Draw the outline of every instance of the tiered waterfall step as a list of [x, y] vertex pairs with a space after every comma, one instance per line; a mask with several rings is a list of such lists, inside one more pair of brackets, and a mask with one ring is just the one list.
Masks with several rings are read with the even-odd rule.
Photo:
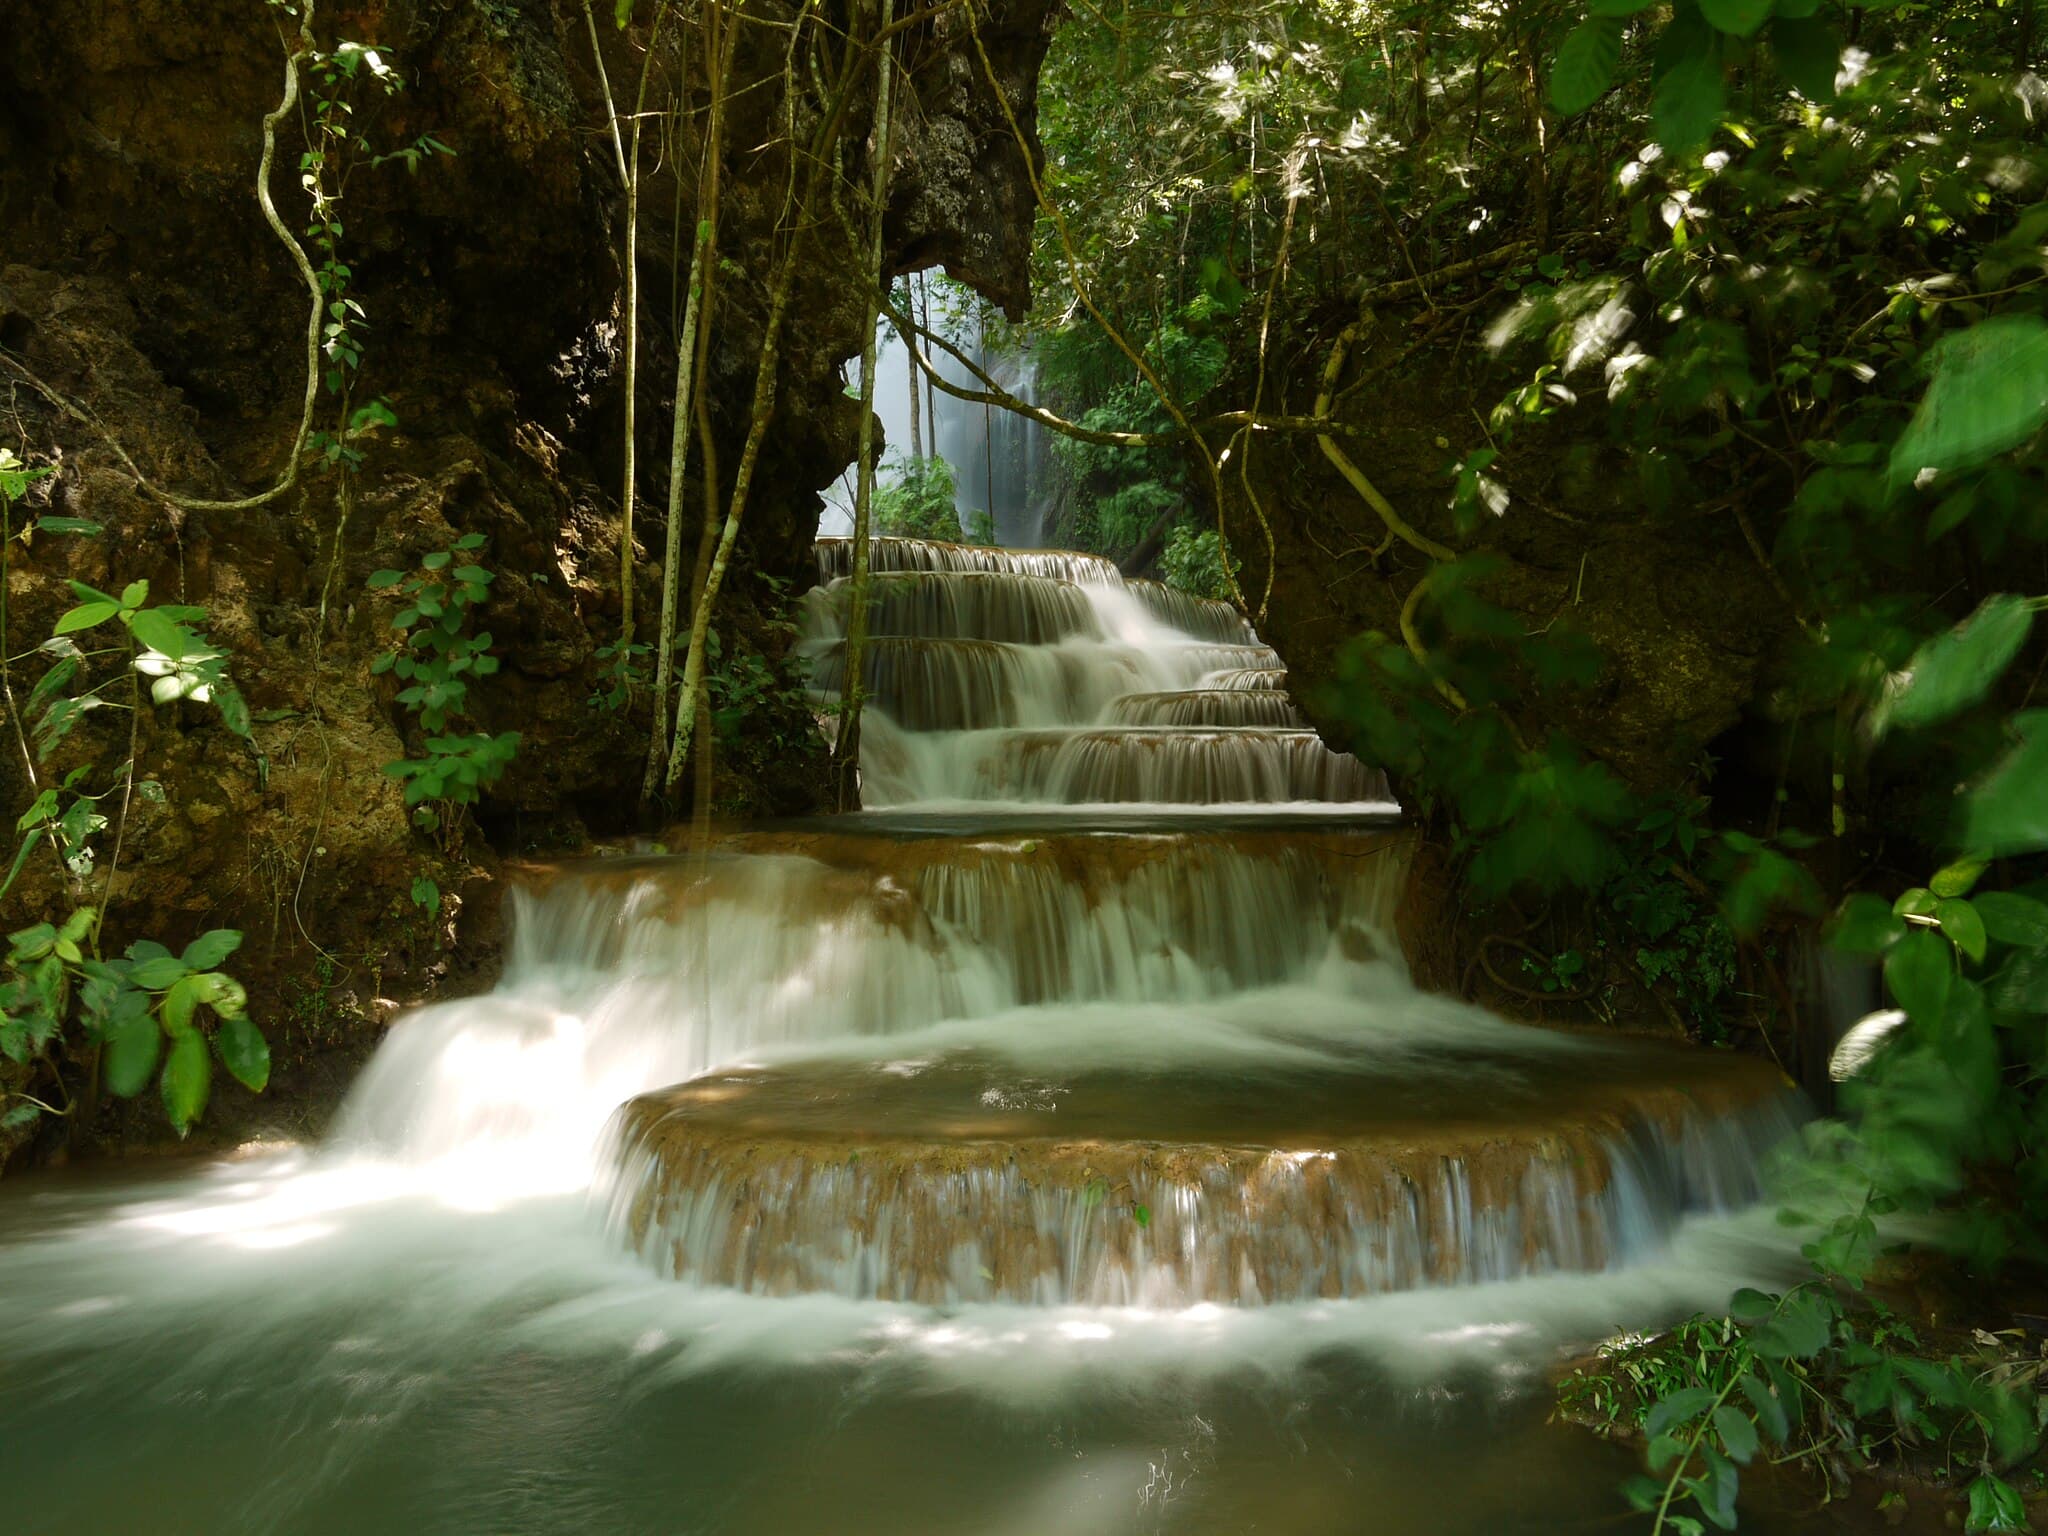
[[1009, 732], [983, 757], [980, 783], [989, 797], [1068, 804], [1136, 802], [1193, 805], [1317, 802], [1386, 802], [1391, 796], [1385, 776], [1348, 755], [1331, 753], [1311, 730], [1256, 727], [1202, 728], [1163, 727]]
[[1794, 1101], [1779, 1075], [1753, 1058], [1552, 1038], [1531, 1048], [1456, 1042], [1406, 1060], [1360, 1059], [1350, 1071], [1106, 1069], [1047, 1075], [978, 1055], [723, 1072], [629, 1101], [614, 1121], [611, 1224], [664, 1275], [771, 1295], [819, 1292], [939, 1304], [996, 1300], [1042, 1304], [1245, 1304], [1341, 1297], [1617, 1266], [1657, 1250], [1686, 1211], [1725, 1209], [1755, 1199], [1758, 1155], [1791, 1127]]
[[1116, 701], [1111, 712], [1114, 724], [1133, 726], [1167, 726], [1187, 728], [1256, 727], [1306, 730], [1308, 723], [1286, 693], [1273, 689], [1197, 689], [1123, 696]]
[[[1330, 953], [1374, 954], [1377, 934], [1391, 931], [1413, 834], [1400, 828], [1286, 828], [1163, 833], [898, 836], [849, 831], [749, 830], [722, 834], [701, 857], [614, 858], [526, 868], [514, 899], [508, 970], [542, 974], [577, 965], [633, 978], [650, 1002], [704, 980], [757, 1012], [787, 1006], [791, 1015], [767, 1032], [796, 1036], [804, 1013], [850, 1036], [877, 1037], [980, 1010], [1105, 1000], [1196, 1000], [1310, 976]], [[692, 941], [716, 933], [715, 948]]]
[[[1118, 805], [1349, 805], [1356, 814], [1381, 814], [1391, 802], [1385, 777], [1323, 743], [1286, 696], [1280, 659], [1233, 606], [1145, 579], [1127, 580], [1102, 557], [888, 538], [870, 541], [862, 677], [861, 795], [863, 808]], [[814, 699], [829, 708], [846, 693], [853, 548], [849, 540], [824, 540], [817, 549], [820, 584], [805, 596], [801, 646]]]

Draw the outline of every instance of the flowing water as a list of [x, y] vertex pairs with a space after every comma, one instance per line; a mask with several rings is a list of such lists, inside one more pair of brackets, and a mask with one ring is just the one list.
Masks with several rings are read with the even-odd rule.
[[[504, 979], [492, 993], [407, 1016], [359, 1080], [328, 1143], [145, 1176], [27, 1178], [0, 1189], [0, 1530], [34, 1532], [1416, 1533], [1631, 1529], [1615, 1494], [1630, 1453], [1545, 1422], [1546, 1374], [1567, 1352], [1619, 1329], [1653, 1326], [1791, 1272], [1796, 1250], [1760, 1197], [1762, 1160], [1801, 1112], [1781, 1078], [1745, 1059], [1521, 1027], [1410, 986], [1395, 938], [1407, 842], [1381, 776], [1307, 734], [1275, 660], [1238, 616], [1073, 555], [879, 542], [860, 815], [731, 832], [688, 857], [623, 857], [525, 871], [513, 895]], [[827, 541], [805, 621], [821, 693], [842, 682], [847, 551]], [[1824, 1529], [1766, 1511], [1752, 1529]]]

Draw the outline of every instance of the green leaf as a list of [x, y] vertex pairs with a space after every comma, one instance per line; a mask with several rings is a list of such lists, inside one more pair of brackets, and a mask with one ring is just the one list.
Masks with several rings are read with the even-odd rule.
[[1832, 1331], [1832, 1313], [1827, 1304], [1807, 1292], [1796, 1292], [1788, 1296], [1776, 1316], [1755, 1334], [1754, 1345], [1759, 1354], [1769, 1357], [1807, 1359], [1819, 1353], [1826, 1345]]
[[1714, 1400], [1716, 1392], [1703, 1386], [1694, 1386], [1681, 1389], [1660, 1398], [1651, 1409], [1644, 1423], [1645, 1435], [1654, 1438], [1702, 1413]]
[[1151, 1213], [1148, 1206], [1142, 1203], [1135, 1203], [1132, 1208], [1133, 1218], [1141, 1228], [1148, 1227], [1151, 1219]]
[[1986, 860], [1970, 857], [1965, 857], [1954, 861], [1937, 872], [1929, 883], [1934, 896], [1952, 898], [1966, 895], [1981, 876], [1986, 865]]
[[2024, 1531], [2030, 1529], [2023, 1499], [2018, 1490], [1991, 1473], [1985, 1472], [1976, 1478], [1968, 1487], [1969, 1512], [1964, 1529], [1970, 1532]]
[[1857, 892], [1844, 902], [1826, 931], [1830, 946], [1843, 953], [1874, 956], [1882, 953], [1906, 933], [1906, 925], [1881, 898], [1867, 892]]
[[1907, 484], [1929, 469], [1945, 473], [1980, 464], [2022, 443], [2048, 422], [2048, 320], [2036, 315], [2001, 315], [1939, 340], [1933, 351], [1933, 375], [1915, 415], [1896, 444], [1889, 464], [1893, 484]]
[[2048, 905], [2029, 897], [2009, 892], [1984, 892], [1973, 901], [1989, 938], [1998, 942], [2030, 949], [2048, 946]]
[[1710, 24], [1720, 31], [1744, 37], [1752, 36], [1772, 14], [1772, 0], [1698, 0], [1700, 10]]
[[261, 1092], [267, 1085], [270, 1067], [270, 1052], [262, 1033], [244, 1016], [238, 1014], [224, 1020], [216, 1038], [216, 1045], [223, 1063], [234, 1077], [252, 1091]]
[[127, 620], [130, 631], [144, 646], [173, 658], [181, 658], [195, 654], [198, 649], [197, 638], [160, 609], [144, 609], [131, 614]]
[[1754, 1373], [1746, 1372], [1739, 1380], [1740, 1389], [1752, 1407], [1758, 1423], [1774, 1442], [1783, 1444], [1789, 1435], [1790, 1427], [1783, 1404]]
[[131, 968], [130, 980], [133, 985], [151, 991], [161, 991], [173, 985], [188, 974], [189, 968], [181, 959], [168, 956], [145, 958]]
[[239, 930], [215, 929], [204, 933], [184, 949], [182, 962], [193, 971], [211, 971], [217, 967], [240, 946], [244, 935]]
[[174, 1039], [164, 1065], [160, 1086], [167, 1117], [181, 1138], [186, 1135], [203, 1112], [209, 1095], [211, 1075], [211, 1059], [204, 1038], [195, 1032]]
[[1960, 898], [1945, 898], [1937, 901], [1936, 914], [1943, 931], [1959, 950], [1972, 961], [1981, 962], [1987, 953], [1987, 935], [1984, 923], [1971, 902]]
[[182, 1039], [194, 1033], [192, 1022], [197, 1006], [204, 1000], [205, 986], [200, 976], [186, 976], [170, 987], [164, 996], [161, 1007], [161, 1015], [165, 1031], [176, 1039]]
[[1768, 37], [1773, 57], [1782, 76], [1807, 100], [1823, 105], [1836, 97], [1835, 81], [1840, 65], [1842, 40], [1836, 26], [1819, 16], [1792, 17], [1780, 14], [1772, 19]]
[[1724, 1403], [1715, 1409], [1712, 1416], [1714, 1425], [1729, 1456], [1737, 1462], [1746, 1464], [1753, 1458], [1760, 1446], [1756, 1426], [1748, 1416], [1730, 1404]]
[[1779, 1304], [1776, 1298], [1753, 1288], [1745, 1287], [1735, 1291], [1729, 1300], [1727, 1312], [1730, 1317], [1742, 1323], [1751, 1324], [1762, 1322], [1773, 1314]]
[[1964, 803], [1964, 842], [1992, 856], [2026, 853], [2048, 848], [2048, 711], [2029, 711], [2013, 717], [2011, 724], [2021, 740]]
[[1561, 43], [1550, 76], [1550, 97], [1553, 107], [1563, 116], [1572, 116], [1587, 109], [1611, 88], [1619, 65], [1624, 24], [1618, 16], [1595, 14], [1579, 24]]
[[70, 609], [57, 620], [52, 632], [56, 635], [65, 635], [96, 626], [119, 613], [121, 607], [117, 601], [103, 600], [84, 603]]
[[1911, 730], [1935, 724], [1984, 699], [2024, 644], [2032, 622], [2028, 601], [2008, 594], [1989, 596], [1967, 619], [1920, 647], [1904, 669], [1887, 680], [1886, 693], [1870, 716], [1874, 735], [1894, 724]]
[[87, 536], [95, 536], [105, 531], [102, 524], [86, 519], [52, 515], [45, 515], [38, 518], [36, 523], [37, 531], [54, 534], [69, 534]]
[[123, 1098], [135, 1096], [147, 1085], [157, 1066], [161, 1048], [162, 1034], [154, 1017], [145, 1012], [115, 1020], [106, 1031], [104, 1056], [106, 1080], [108, 1090]]
[[372, 590], [380, 590], [395, 586], [403, 579], [400, 571], [388, 569], [379, 569], [368, 578], [367, 587]]
[[1674, 157], [1686, 157], [1706, 145], [1726, 108], [1723, 72], [1718, 49], [1690, 53], [1672, 63], [1657, 77], [1652, 98], [1652, 120], [1658, 142]]
[[243, 1016], [247, 999], [246, 991], [238, 981], [224, 973], [215, 971], [196, 977], [199, 1000], [209, 1005], [224, 1019]]
[[1935, 1026], [1942, 1021], [1954, 975], [1950, 946], [1926, 928], [1916, 928], [1890, 950], [1884, 962], [1884, 980], [1901, 1008], [1922, 1025]]

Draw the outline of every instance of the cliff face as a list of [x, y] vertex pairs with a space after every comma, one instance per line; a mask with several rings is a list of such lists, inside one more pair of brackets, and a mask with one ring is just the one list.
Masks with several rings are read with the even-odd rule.
[[[0, 1], [0, 443], [55, 471], [24, 509], [98, 522], [100, 538], [34, 534], [11, 547], [6, 650], [30, 650], [72, 600], [66, 578], [108, 589], [147, 579], [153, 599], [199, 605], [255, 715], [253, 750], [192, 703], [139, 712], [137, 768], [169, 793], [131, 808], [107, 934], [181, 942], [206, 927], [240, 927], [248, 936], [237, 961], [278, 1057], [281, 1099], [373, 1042], [392, 1006], [446, 980], [459, 915], [465, 957], [489, 946], [495, 858], [632, 826], [649, 715], [644, 688], [620, 711], [590, 706], [618, 627], [622, 196], [582, 7], [573, 0], [378, 0], [319, 8], [318, 41], [374, 44], [404, 89], [350, 91], [361, 139], [340, 211], [364, 346], [354, 399], [388, 398], [399, 422], [369, 442], [360, 474], [310, 470], [291, 493], [255, 511], [181, 511], [136, 479], [191, 497], [230, 499], [271, 485], [289, 457], [305, 383], [306, 289], [254, 196], [263, 117], [278, 104], [292, 19], [256, 0], [111, 0], [61, 7]], [[807, 586], [820, 491], [853, 459], [858, 412], [842, 381], [863, 329], [857, 189], [865, 185], [871, 94], [857, 95], [839, 146], [838, 214], [813, 220], [782, 359], [780, 400], [733, 572], [714, 620], [726, 655], [755, 651], [780, 680], [715, 755], [714, 802], [737, 815], [809, 810], [823, 785], [822, 744], [779, 664], [783, 588]], [[497, 579], [479, 616], [504, 669], [473, 688], [476, 728], [523, 733], [520, 754], [459, 848], [436, 847], [414, 831], [385, 763], [408, 756], [408, 716], [369, 662], [390, 644], [388, 607], [364, 583], [470, 533]], [[1013, 309], [1027, 301], [1028, 186], [969, 39], [940, 20], [908, 33], [888, 242], [893, 269], [940, 263]], [[777, 139], [783, 45], [769, 7], [739, 51], [723, 249], [728, 265], [711, 373], [715, 434], [728, 481], [744, 434], [787, 150]], [[649, 132], [641, 228], [637, 637], [652, 643], [666, 490], [675, 233], [695, 226], [665, 167], [695, 161], [689, 115], [670, 145]], [[991, 58], [1027, 129], [1051, 7], [1021, 0], [981, 23]], [[311, 122], [305, 104], [281, 125], [271, 193], [294, 234], [308, 221], [297, 168]], [[63, 914], [79, 896], [39, 857], [5, 900], [7, 928]], [[128, 732], [98, 712], [38, 775], [124, 760]], [[675, 26], [656, 42], [657, 86], [697, 100], [702, 75]], [[617, 35], [598, 6], [611, 84], [630, 101], [646, 31]], [[9, 746], [0, 794], [9, 821], [34, 797], [22, 756]], [[417, 165], [371, 162], [424, 136], [450, 149]], [[433, 916], [409, 894], [424, 874], [455, 898]], [[701, 493], [690, 487], [685, 547], [694, 547]], [[318, 428], [341, 411], [323, 395]]]

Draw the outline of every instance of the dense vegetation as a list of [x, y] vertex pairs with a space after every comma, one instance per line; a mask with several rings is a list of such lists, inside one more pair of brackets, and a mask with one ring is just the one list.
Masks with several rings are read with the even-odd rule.
[[[1970, 1481], [1971, 1528], [2012, 1529], [2025, 1517], [2005, 1470], [2033, 1451], [2032, 1383], [1981, 1359], [1927, 1355], [1905, 1325], [1870, 1324], [1856, 1299], [1903, 1212], [1947, 1211], [1950, 1253], [1976, 1279], [2040, 1264], [2047, 963], [2048, 717], [2034, 708], [2048, 521], [2039, 434], [2048, 420], [2048, 172], [2031, 5], [1839, 5], [1808, 0], [1598, 0], [1479, 8], [1214, 5], [1162, 25], [1151, 13], [1091, 7], [1060, 36], [1046, 79], [1049, 210], [1040, 225], [1040, 375], [1074, 428], [1062, 462], [1092, 492], [1069, 524], [1078, 541], [1120, 557], [1220, 540], [1238, 574], [1213, 578], [1258, 611], [1273, 497], [1303, 494], [1261, 443], [1311, 432], [1410, 571], [1397, 625], [1357, 640], [1325, 702], [1440, 830], [1478, 902], [1564, 904], [1582, 915], [1571, 948], [1522, 951], [1508, 990], [1599, 1002], [1624, 973], [1700, 1036], [1724, 1038], [1751, 977], [1782, 971], [1825, 911], [1834, 948], [1880, 965], [1894, 1008], [1871, 1015], [1839, 1054], [1843, 1116], [1819, 1126], [1791, 1205], [1814, 1226], [1815, 1280], [1783, 1297], [1744, 1299], [1693, 1368], [1624, 1391], [1653, 1442], [1641, 1500], [1669, 1530], [1733, 1522], [1737, 1467], [1765, 1440], [1868, 1457], [1924, 1452]], [[1732, 517], [1790, 620], [1749, 713], [1777, 774], [1702, 759], [1681, 783], [1634, 782], [1558, 725], [1607, 662], [1566, 612], [1537, 631], [1492, 599], [1494, 529], [1548, 510], [1520, 490], [1560, 445], [1615, 466], [1647, 526]], [[1497, 360], [1489, 409], [1442, 425], [1442, 501], [1426, 508], [1387, 505], [1345, 396], [1373, 379], [1346, 368], [1400, 299], [1420, 311], [1402, 357], [1448, 356], [1472, 334]]]
[[[1536, 907], [1574, 913], [1570, 943], [1507, 939], [1510, 991], [1606, 1004], [1624, 977], [1692, 1033], [1718, 1042], [1785, 974], [1815, 935], [1879, 972], [1890, 999], [1851, 1032], [1840, 1116], [1818, 1125], [1787, 1207], [1812, 1226], [1812, 1280], [1693, 1328], [1679, 1364], [1653, 1349], [1572, 1390], [1649, 1436], [1641, 1504], [1673, 1531], [1733, 1521], [1738, 1468], [1767, 1442], [1871, 1458], [1931, 1447], [1968, 1486], [1973, 1528], [2012, 1529], [2024, 1519], [2011, 1471], [2036, 1449], [2031, 1377], [1921, 1343], [1863, 1297], [1897, 1267], [1898, 1217], [1935, 1214], [1948, 1260], [1978, 1283], [2038, 1281], [2048, 1206], [2048, 726], [2036, 616], [2048, 591], [2048, 168], [2032, 0], [1867, 4], [1828, 0], [1505, 0], [1479, 7], [1232, 0], [1160, 10], [1082, 1], [1058, 33], [1039, 96], [1042, 171], [984, 44], [985, 9], [802, 11], [764, 45], [740, 7], [619, 3], [585, 13], [622, 200], [616, 628], [594, 700], [612, 713], [644, 708], [642, 800], [651, 819], [675, 804], [686, 767], [792, 684], [715, 623], [783, 402], [781, 360], [823, 256], [859, 274], [870, 337], [889, 300], [892, 97], [935, 25], [997, 103], [1038, 211], [1030, 346], [1059, 447], [1070, 539], [1267, 615], [1284, 499], [1303, 498], [1297, 448], [1375, 519], [1367, 569], [1400, 595], [1385, 625], [1353, 642], [1320, 707], [1397, 778], [1450, 857], [1479, 921]], [[32, 857], [53, 861], [67, 910], [9, 935], [0, 1046], [13, 1065], [0, 1123], [155, 1084], [181, 1132], [204, 1108], [213, 1062], [261, 1087], [269, 1058], [227, 962], [238, 932], [213, 928], [173, 953], [135, 913], [131, 932], [104, 931], [130, 801], [178, 791], [144, 775], [132, 742], [144, 710], [203, 708], [246, 743], [249, 717], [195, 606], [152, 604], [144, 584], [78, 589], [48, 636], [0, 633], [10, 722], [34, 794], [19, 808], [10, 884]], [[1778, 607], [1736, 758], [1654, 777], [1608, 760], [1565, 724], [1612, 663], [1565, 610], [1538, 628], [1498, 591], [1501, 531], [1525, 517], [1569, 522], [1532, 489], [1559, 460], [1594, 465], [1647, 536], [1732, 523]], [[287, 88], [268, 118], [259, 202], [307, 287], [305, 405], [271, 487], [243, 500], [166, 504], [252, 514], [315, 475], [336, 507], [330, 586], [357, 484], [402, 413], [359, 381], [377, 343], [341, 216], [351, 173], [447, 156], [436, 136], [376, 142], [350, 120], [399, 86], [378, 49], [322, 33], [310, 5], [273, 4]], [[476, 727], [468, 687], [497, 668], [482, 614], [496, 579], [473, 534], [372, 577], [406, 755], [390, 762], [425, 848], [455, 850], [520, 737]], [[1485, 355], [1485, 409], [1430, 425], [1441, 470], [1436, 504], [1395, 506], [1375, 477], [1377, 390], [1394, 365], [1443, 368]], [[864, 407], [848, 676], [860, 677], [867, 531], [951, 535], [958, 525], [947, 466], [917, 453], [881, 488]], [[37, 500], [48, 466], [0, 458], [1, 538], [92, 539], [96, 529]], [[661, 462], [649, 467], [637, 418], [642, 327], [663, 365]], [[635, 508], [659, 506], [658, 609], [635, 613]], [[639, 292], [644, 243], [674, 224], [667, 319]], [[712, 421], [711, 368], [722, 342], [749, 359], [728, 420]], [[305, 204], [286, 221], [271, 203], [271, 156], [298, 163]], [[762, 224], [736, 234], [726, 202], [743, 163]], [[642, 217], [642, 181], [668, 166], [675, 208]], [[767, 82], [775, 107], [734, 126], [734, 92]], [[857, 686], [838, 735], [842, 770], [859, 745]], [[968, 399], [1025, 410], [986, 378]]]

